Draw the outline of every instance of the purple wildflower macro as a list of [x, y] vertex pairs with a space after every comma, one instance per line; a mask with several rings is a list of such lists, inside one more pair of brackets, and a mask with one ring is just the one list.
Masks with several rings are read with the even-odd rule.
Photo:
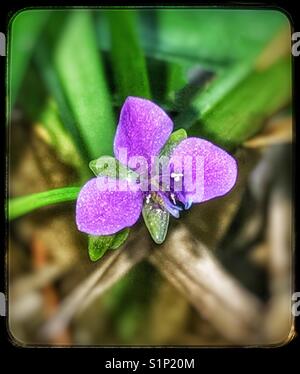
[[[194, 137], [187, 138], [185, 130], [181, 129], [173, 132], [173, 122], [169, 117], [159, 106], [148, 100], [136, 97], [128, 97], [121, 110], [120, 117], [114, 140], [114, 151], [115, 159], [107, 156], [106, 160], [118, 160], [114, 165], [116, 173], [109, 172], [103, 167], [97, 167], [97, 162], [91, 162], [91, 167], [97, 176], [85, 184], [79, 194], [76, 207], [76, 222], [79, 230], [92, 235], [111, 235], [136, 223], [142, 213], [147, 227], [155, 243], [162, 243], [166, 236], [170, 214], [178, 219], [180, 211], [189, 209], [193, 203], [200, 203], [226, 194], [234, 187], [237, 177], [237, 164], [235, 159], [225, 151], [207, 140]], [[103, 157], [95, 161], [104, 160]]]

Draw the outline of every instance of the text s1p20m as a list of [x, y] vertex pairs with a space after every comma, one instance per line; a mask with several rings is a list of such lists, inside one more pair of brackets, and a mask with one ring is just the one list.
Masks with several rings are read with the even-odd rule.
[[154, 368], [160, 369], [169, 368], [171, 369], [174, 368], [182, 368], [191, 369], [195, 368], [195, 364], [194, 359], [171, 359], [165, 358], [163, 359], [150, 359], [149, 362], [149, 368], [155, 369]]

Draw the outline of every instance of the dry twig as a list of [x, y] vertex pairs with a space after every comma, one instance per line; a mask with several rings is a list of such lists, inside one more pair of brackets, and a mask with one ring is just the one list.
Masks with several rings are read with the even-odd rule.
[[75, 314], [84, 310], [95, 298], [99, 296], [127, 273], [132, 267], [143, 259], [148, 254], [149, 248], [147, 245], [140, 247], [138, 243], [140, 242], [139, 237], [145, 234], [142, 229], [134, 238], [129, 239], [125, 246], [120, 250], [115, 250], [106, 255], [100, 263], [99, 261], [99, 267], [71, 293], [68, 296], [62, 303], [55, 316], [46, 323], [41, 332], [42, 337], [49, 339], [59, 331], [67, 326], [70, 322]]
[[150, 256], [150, 260], [175, 287], [184, 294], [201, 315], [207, 319], [222, 335], [234, 343], [239, 344], [252, 344], [257, 342], [258, 329], [257, 322], [260, 320], [259, 315], [262, 310], [262, 305], [257, 299], [235, 281], [222, 267], [207, 248], [202, 244], [194, 240], [188, 235], [188, 231], [182, 226], [172, 233], [166, 245], [154, 251]]

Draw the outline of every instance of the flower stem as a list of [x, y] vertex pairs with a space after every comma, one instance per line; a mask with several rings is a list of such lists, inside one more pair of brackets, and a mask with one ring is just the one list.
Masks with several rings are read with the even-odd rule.
[[7, 216], [9, 221], [19, 217], [36, 209], [41, 207], [58, 203], [76, 200], [81, 187], [65, 187], [42, 192], [24, 196], [20, 197], [13, 198], [8, 200], [7, 211]]

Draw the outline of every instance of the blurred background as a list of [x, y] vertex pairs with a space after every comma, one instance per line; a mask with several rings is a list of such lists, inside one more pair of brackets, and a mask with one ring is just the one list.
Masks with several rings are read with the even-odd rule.
[[[13, 340], [22, 345], [176, 345], [210, 346], [282, 344], [293, 336], [293, 322], [291, 314], [291, 294], [293, 289], [292, 180], [292, 135], [290, 25], [285, 15], [273, 10], [173, 9], [157, 9], [45, 10], [25, 10], [16, 14], [10, 22], [8, 81], [8, 169], [8, 198], [12, 199], [61, 187], [80, 186], [92, 176], [87, 162], [105, 154], [112, 154], [112, 143], [120, 109], [127, 95], [150, 98], [168, 112], [177, 128], [185, 128], [189, 135], [203, 137], [225, 148], [237, 158], [239, 165], [238, 184], [227, 196], [194, 206], [178, 220], [172, 220], [166, 242], [159, 246], [154, 244], [141, 219], [130, 231], [127, 241], [118, 249], [109, 251], [97, 263], [89, 260], [87, 236], [77, 231], [74, 218], [74, 201], [51, 205], [37, 195], [32, 195], [30, 202], [24, 200], [18, 214], [9, 215], [8, 249], [9, 331]], [[40, 203], [41, 208], [31, 211], [30, 204]]]

